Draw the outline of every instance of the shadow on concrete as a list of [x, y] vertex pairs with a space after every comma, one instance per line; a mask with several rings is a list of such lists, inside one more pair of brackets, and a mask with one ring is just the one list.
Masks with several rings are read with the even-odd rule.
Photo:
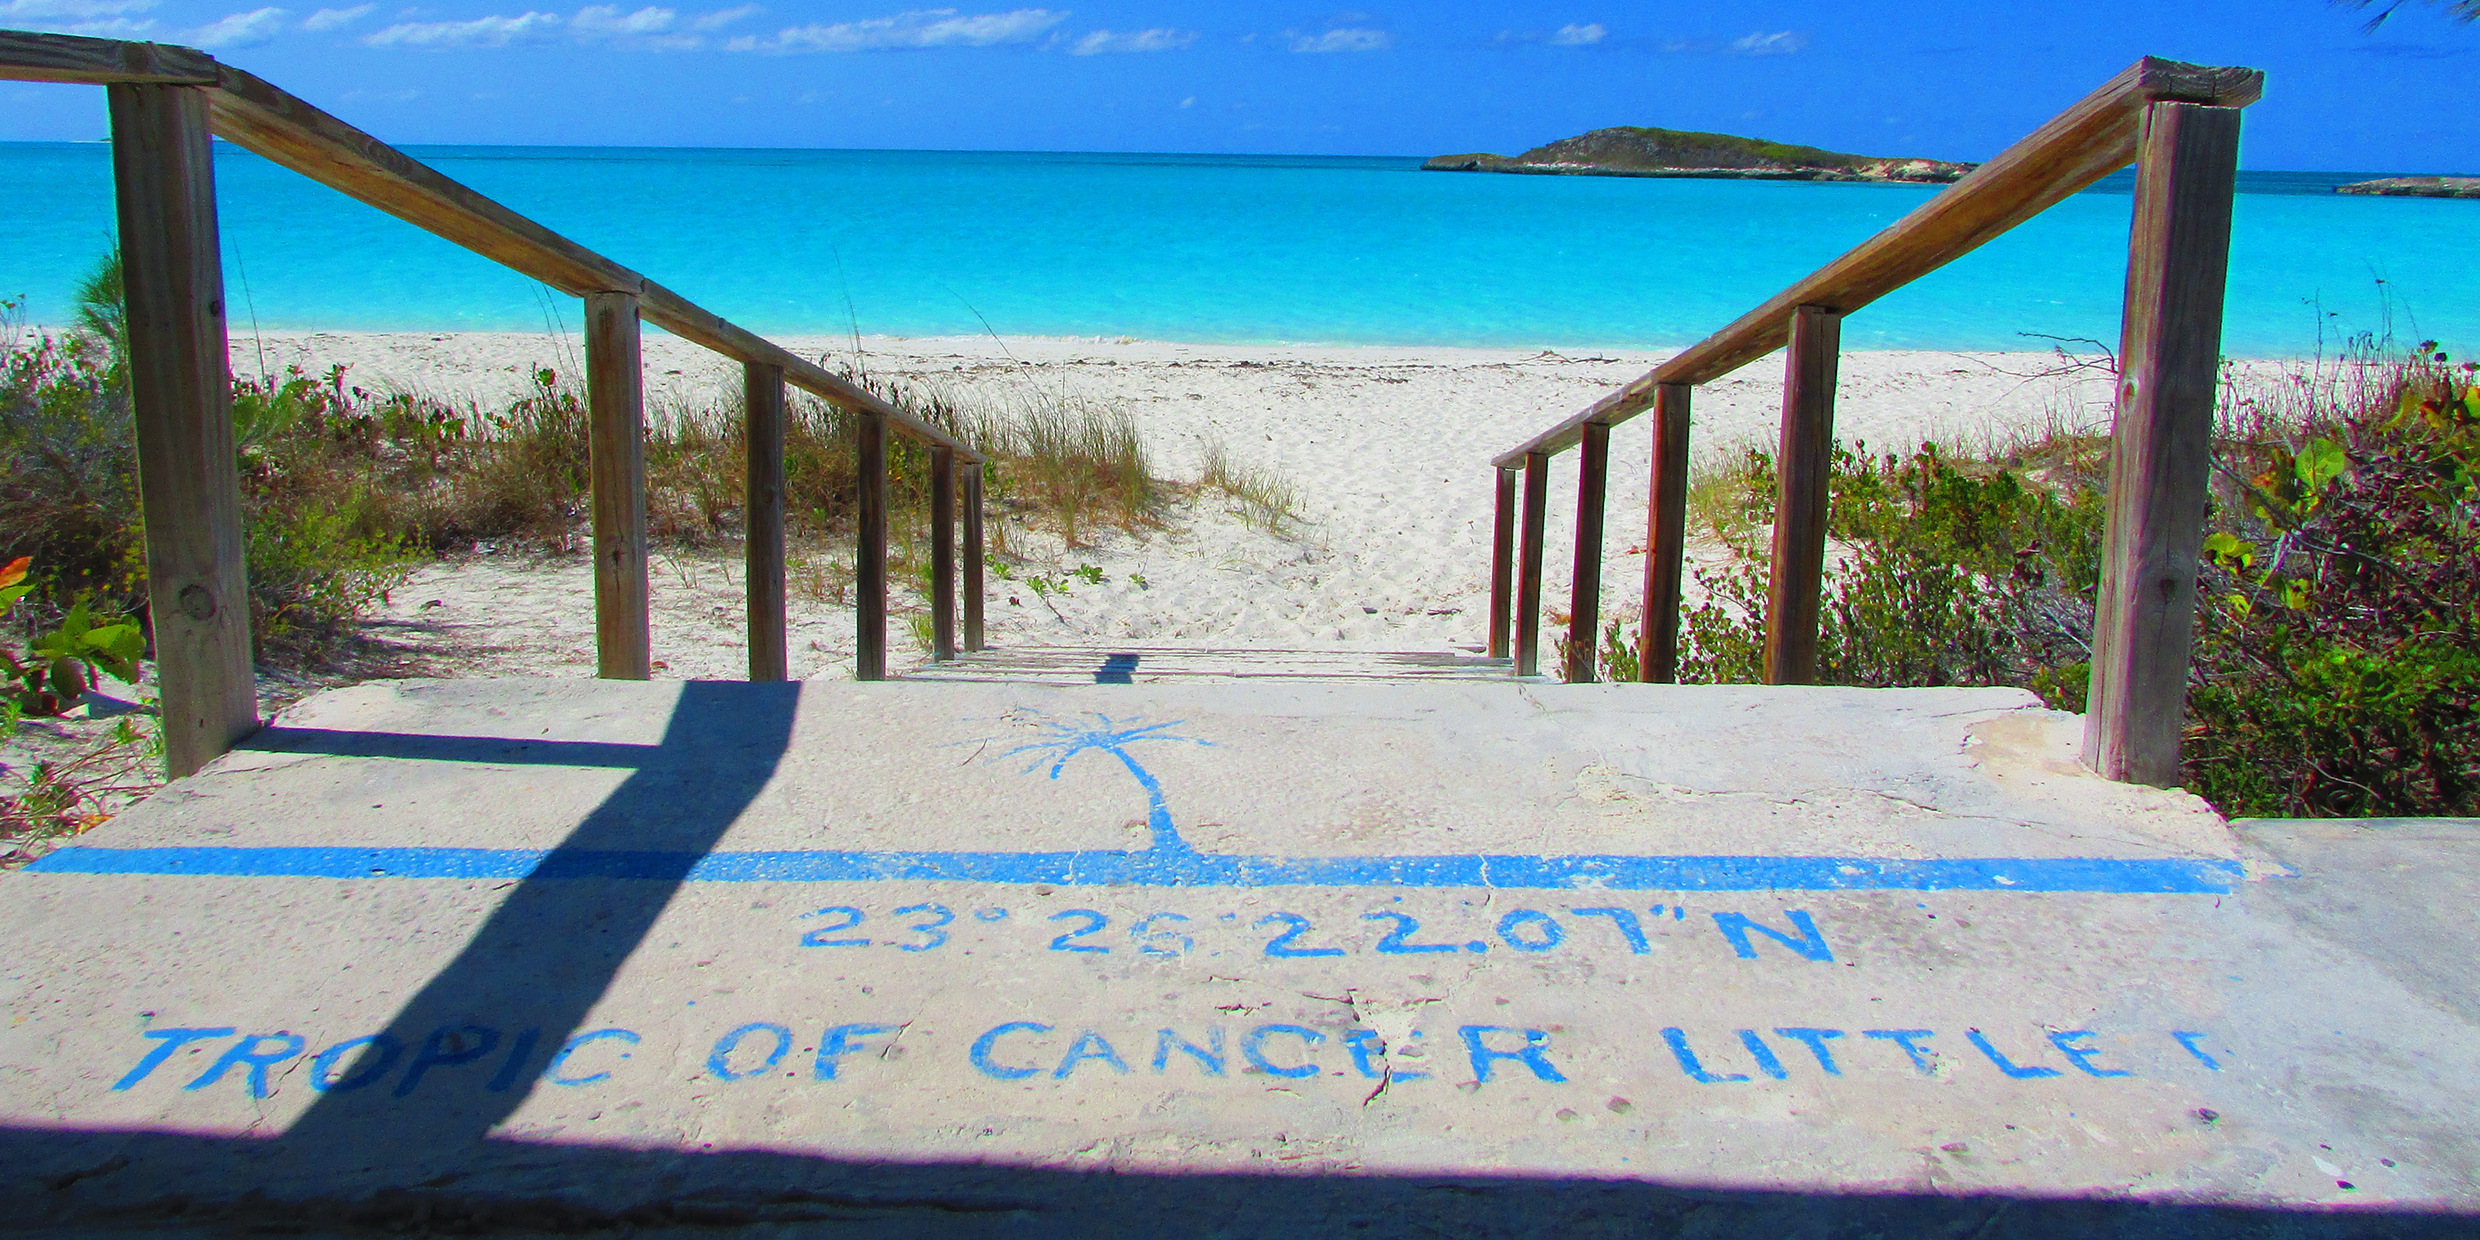
[[670, 736], [660, 744], [636, 744], [302, 728], [279, 726], [264, 727], [240, 747], [247, 751], [346, 757], [597, 768], [659, 768], [676, 762]]
[[[646, 860], [624, 881], [580, 883], [539, 876], [518, 882], [452, 961], [400, 1008], [378, 1036], [323, 1074], [331, 1084], [285, 1134], [280, 1166], [267, 1169], [300, 1190], [328, 1177], [356, 1178], [392, 1166], [424, 1165], [448, 1175], [516, 1108], [664, 911], [698, 857], [710, 851], [771, 778], [789, 744], [801, 686], [691, 681], [681, 687], [661, 742], [653, 746], [269, 729], [247, 748], [419, 759], [630, 767], [632, 773], [554, 849], [541, 868], [557, 872], [561, 854], [638, 849]], [[498, 1063], [483, 1088], [418, 1088], [426, 1074], [475, 1073]]]
[[[2229, 1205], [1902, 1192], [1824, 1194], [1694, 1188], [1624, 1180], [1333, 1174], [1300, 1176], [1083, 1172], [968, 1164], [863, 1163], [760, 1152], [659, 1152], [493, 1141], [462, 1145], [463, 1173], [429, 1177], [415, 1170], [376, 1190], [341, 1195], [307, 1183], [295, 1192], [205, 1194], [130, 1190], [174, 1181], [254, 1185], [302, 1154], [300, 1133], [270, 1141], [0, 1129], [0, 1167], [58, 1166], [65, 1136], [96, 1161], [31, 1183], [12, 1195], [0, 1231], [99, 1231], [201, 1235], [710, 1235], [749, 1227], [779, 1235], [853, 1234], [880, 1237], [1282, 1236], [1639, 1238], [1854, 1237], [2037, 1240], [2244, 1238], [2251, 1240], [2422, 1240], [2475, 1235], [2478, 1217], [2376, 1209], [2278, 1210]], [[397, 1127], [356, 1138], [367, 1154], [416, 1162], [425, 1146], [450, 1134]]]

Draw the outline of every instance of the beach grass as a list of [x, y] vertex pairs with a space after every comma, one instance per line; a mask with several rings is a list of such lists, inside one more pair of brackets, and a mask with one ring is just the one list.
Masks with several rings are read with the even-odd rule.
[[1099, 525], [1133, 528], [1155, 523], [1163, 496], [1148, 450], [1128, 409], [1050, 389], [1027, 389], [982, 412], [971, 425], [977, 444], [993, 458], [991, 496], [1010, 512], [1033, 512], [1050, 521], [1066, 548], [1082, 547]]
[[1273, 466], [1244, 466], [1234, 463], [1220, 440], [1207, 442], [1201, 454], [1199, 487], [1219, 492], [1233, 502], [1235, 511], [1248, 526], [1279, 534], [1299, 517], [1300, 495], [1298, 485]]

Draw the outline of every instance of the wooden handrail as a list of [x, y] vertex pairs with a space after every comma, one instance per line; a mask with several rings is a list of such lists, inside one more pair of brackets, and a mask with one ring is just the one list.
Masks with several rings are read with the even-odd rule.
[[[2164, 785], [2177, 781], [2212, 425], [2241, 109], [2262, 95], [2262, 73], [2145, 58], [1857, 248], [1790, 286], [1724, 329], [1493, 461], [1495, 506], [1489, 651], [1523, 676], [1537, 673], [1542, 529], [1549, 457], [1581, 442], [1566, 674], [1569, 681], [1595, 680], [1608, 428], [1649, 408], [1657, 411], [1636, 678], [1660, 683], [1676, 680], [1691, 390], [1788, 344], [1765, 623], [1764, 678], [1768, 684], [1805, 684], [1817, 679], [1840, 321], [1847, 314], [1967, 253], [2131, 161], [2139, 166], [2120, 349], [2111, 473], [2084, 749], [2085, 763], [2107, 778]], [[1516, 465], [1524, 466], [1521, 547], [1510, 547]], [[1506, 610], [1511, 570], [1516, 575], [1512, 652]]]
[[0, 79], [95, 85], [140, 84], [216, 85], [224, 68], [202, 51], [180, 46], [0, 30]]
[[[968, 443], [460, 183], [273, 85], [191, 48], [0, 29], [0, 79], [103, 85], [111, 93], [116, 191], [129, 258], [130, 330], [139, 453], [149, 472], [143, 496], [167, 765], [173, 777], [189, 774], [257, 726], [242, 581], [241, 521], [233, 490], [231, 412], [209, 135], [217, 136], [586, 302], [599, 675], [643, 680], [651, 670], [645, 551], [641, 323], [649, 322], [742, 363], [749, 396], [749, 601], [752, 680], [785, 677], [782, 509], [782, 389], [787, 382], [857, 415], [861, 527], [856, 553], [856, 667], [862, 680], [885, 675], [887, 430], [891, 425], [929, 443], [937, 464], [935, 525], [944, 549], [952, 535], [958, 466], [967, 468], [964, 650], [982, 648], [982, 468], [988, 459]], [[935, 583], [940, 659], [956, 656], [953, 582]], [[939, 572], [954, 573], [952, 551], [941, 552]]]
[[645, 321], [740, 362], [782, 366], [789, 382], [841, 408], [886, 418], [922, 440], [957, 453], [960, 460], [978, 463], [986, 459], [969, 444], [819, 366], [696, 305], [686, 298], [471, 189], [263, 79], [185, 47], [0, 30], [0, 79], [99, 84], [135, 82], [206, 86], [212, 132], [254, 153], [571, 295], [613, 291], [638, 296]]
[[1846, 315], [1963, 255], [2134, 161], [2144, 106], [2167, 100], [2241, 108], [2261, 97], [2263, 74], [2255, 69], [2200, 66], [2147, 57], [1858, 247], [1787, 288], [1721, 330], [1550, 429], [1495, 458], [1497, 468], [1517, 468], [1530, 452], [1555, 454], [1579, 443], [1585, 423], [1616, 425], [1652, 407], [1658, 385], [1709, 383], [1785, 345], [1794, 308], [1815, 305]]
[[[844, 409], [884, 417], [919, 438], [977, 464], [985, 458], [969, 444], [813, 363], [698, 306], [680, 295], [453, 180], [365, 133], [244, 71], [218, 64], [219, 77], [210, 92], [211, 122], [217, 134], [263, 157], [570, 294], [621, 292], [637, 295], [645, 321], [742, 363], [781, 366], [788, 382]], [[15, 64], [11, 39], [29, 37], [0, 34], [0, 77], [9, 76]]]

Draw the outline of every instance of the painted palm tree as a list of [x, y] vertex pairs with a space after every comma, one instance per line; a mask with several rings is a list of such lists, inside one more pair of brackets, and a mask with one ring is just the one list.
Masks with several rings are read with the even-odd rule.
[[1140, 742], [1155, 741], [1209, 745], [1208, 741], [1169, 734], [1181, 721], [1150, 724], [1117, 720], [1095, 713], [1092, 725], [1073, 724], [1047, 719], [1035, 723], [1046, 735], [1043, 739], [1016, 746], [999, 755], [1004, 759], [1027, 754], [1038, 755], [1023, 769], [1029, 774], [1049, 762], [1051, 779], [1056, 780], [1072, 758], [1089, 751], [1115, 756], [1147, 794], [1149, 809], [1150, 851], [1160, 854], [1194, 854], [1175, 828], [1160, 782], [1128, 752], [1127, 746]]

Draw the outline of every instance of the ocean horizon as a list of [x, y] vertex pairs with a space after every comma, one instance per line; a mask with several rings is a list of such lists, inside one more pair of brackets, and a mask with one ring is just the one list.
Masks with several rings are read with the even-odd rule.
[[[768, 334], [1103, 336], [1218, 344], [1669, 348], [1694, 343], [1935, 194], [1932, 186], [1423, 173], [1417, 157], [646, 148], [408, 146], [403, 149], [451, 177], [754, 330]], [[2223, 351], [2242, 358], [2332, 353], [2355, 332], [2480, 346], [2480, 202], [2335, 195], [2332, 187], [2377, 173], [2242, 171]], [[218, 143], [216, 165], [232, 330], [575, 331], [574, 300], [231, 145]], [[2059, 339], [2116, 341], [2133, 173], [2124, 171], [1845, 321], [1846, 349], [2043, 350]], [[23, 322], [65, 323], [74, 286], [112, 242], [110, 149], [106, 143], [0, 143], [0, 171], [18, 191], [0, 200], [0, 298], [24, 298]]]

